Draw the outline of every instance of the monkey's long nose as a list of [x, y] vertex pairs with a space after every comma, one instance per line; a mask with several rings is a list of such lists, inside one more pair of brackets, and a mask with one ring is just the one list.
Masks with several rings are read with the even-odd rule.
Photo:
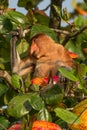
[[36, 44], [31, 44], [30, 49], [30, 54], [32, 55], [37, 49], [37, 48]]
[[30, 50], [30, 54], [37, 57], [38, 53], [39, 55], [39, 50], [38, 46], [34, 43], [32, 44], [31, 45]]

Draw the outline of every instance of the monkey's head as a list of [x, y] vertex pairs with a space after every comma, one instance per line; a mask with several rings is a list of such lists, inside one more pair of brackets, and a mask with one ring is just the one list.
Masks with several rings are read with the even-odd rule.
[[44, 34], [40, 34], [38, 35], [34, 37], [33, 37], [31, 41], [32, 41], [30, 49], [30, 54], [37, 58], [39, 58], [45, 56], [47, 53], [49, 49], [50, 52], [50, 45], [51, 47], [54, 43], [54, 41], [48, 36]]

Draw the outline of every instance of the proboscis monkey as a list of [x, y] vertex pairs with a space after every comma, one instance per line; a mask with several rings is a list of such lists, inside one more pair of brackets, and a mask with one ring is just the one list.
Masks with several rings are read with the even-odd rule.
[[59, 66], [63, 66], [69, 69], [70, 69], [74, 66], [74, 62], [72, 58], [70, 57], [68, 52], [62, 45], [58, 44], [57, 45], [53, 39], [52, 41], [52, 38], [45, 34], [40, 34], [36, 36], [32, 39], [32, 43], [30, 49], [30, 53], [33, 57], [37, 59], [36, 64], [36, 66], [35, 71], [33, 76], [36, 77], [42, 77], [49, 76], [51, 73], [51, 75], [55, 75], [57, 71]]
[[46, 77], [50, 75], [55, 75], [57, 71], [59, 66], [64, 66], [70, 69], [74, 66], [74, 63], [72, 59], [69, 55], [65, 48], [61, 45], [60, 44], [56, 44], [50, 37], [44, 34], [40, 34], [31, 39], [31, 43], [32, 41], [31, 46], [29, 51], [29, 55], [25, 58], [21, 60], [19, 55], [16, 49], [16, 43], [18, 39], [18, 38], [17, 34], [12, 34], [11, 45], [11, 62], [12, 72], [15, 73], [16, 73], [21, 76], [28, 74], [26, 73], [31, 73], [33, 70], [33, 78], [36, 77]]

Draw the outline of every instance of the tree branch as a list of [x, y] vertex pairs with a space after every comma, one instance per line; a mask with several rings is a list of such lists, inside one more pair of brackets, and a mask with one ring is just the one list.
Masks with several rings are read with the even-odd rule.
[[0, 127], [5, 130], [7, 130], [4, 126], [4, 124], [3, 126], [0, 122]]
[[7, 82], [11, 85], [12, 85], [11, 82], [11, 77], [7, 71], [1, 70], [0, 71], [0, 77], [4, 78], [4, 80], [5, 78]]
[[69, 39], [78, 35], [86, 29], [87, 29], [87, 25], [84, 26], [77, 31], [73, 33], [68, 34], [63, 41], [62, 44], [63, 45], [65, 46], [66, 44], [69, 40]]
[[55, 31], [55, 32], [64, 34], [65, 35], [69, 35], [70, 33], [70, 32], [63, 30], [51, 28], [51, 30]]
[[48, 8], [52, 5], [50, 4], [44, 9], [41, 10], [44, 11], [48, 10]]

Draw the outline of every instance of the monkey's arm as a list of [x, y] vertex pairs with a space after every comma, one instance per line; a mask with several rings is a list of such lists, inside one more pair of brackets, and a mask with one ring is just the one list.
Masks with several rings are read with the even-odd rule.
[[22, 61], [16, 49], [16, 44], [18, 40], [19, 36], [18, 38], [18, 32], [13, 31], [15, 32], [13, 33], [12, 31], [12, 37], [10, 41], [11, 51], [11, 65], [12, 73], [15, 73], [21, 76], [22, 76], [30, 72], [30, 74], [32, 70], [35, 63], [34, 57], [33, 59], [32, 57], [28, 55], [26, 59], [25, 57]]
[[18, 70], [18, 66], [20, 62], [20, 57], [16, 49], [16, 43], [18, 40], [17, 36], [15, 35], [14, 37], [13, 35], [10, 41], [10, 53], [11, 63], [11, 67], [12, 73], [16, 73]]

